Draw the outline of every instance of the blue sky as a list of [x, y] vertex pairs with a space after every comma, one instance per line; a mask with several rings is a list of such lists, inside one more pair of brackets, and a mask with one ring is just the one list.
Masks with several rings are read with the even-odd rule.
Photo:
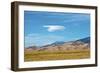
[[90, 14], [78, 13], [72, 13], [56, 12], [52, 12], [36, 11], [24, 11], [24, 37], [25, 47], [34, 46], [34, 45], [39, 46], [47, 45], [48, 44], [52, 43], [56, 41], [70, 41], [79, 39], [84, 38], [90, 36]]

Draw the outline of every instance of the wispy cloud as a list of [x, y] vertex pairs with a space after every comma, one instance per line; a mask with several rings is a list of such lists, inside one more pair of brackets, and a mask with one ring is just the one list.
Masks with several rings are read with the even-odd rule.
[[42, 27], [47, 27], [47, 30], [50, 32], [61, 30], [64, 30], [66, 28], [64, 26], [56, 25], [45, 25]]
[[42, 45], [50, 44], [56, 41], [60, 41], [64, 40], [64, 37], [59, 35], [47, 35], [41, 34], [37, 34], [33, 33], [35, 34], [29, 34], [26, 36], [25, 37], [25, 47], [36, 45], [34, 46], [44, 46]]

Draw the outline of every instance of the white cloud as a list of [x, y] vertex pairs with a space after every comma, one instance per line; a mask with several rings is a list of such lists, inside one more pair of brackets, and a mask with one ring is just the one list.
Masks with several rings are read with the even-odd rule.
[[42, 27], [47, 27], [49, 29], [46, 29], [50, 32], [61, 30], [64, 30], [66, 28], [64, 26], [56, 25], [46, 25]]

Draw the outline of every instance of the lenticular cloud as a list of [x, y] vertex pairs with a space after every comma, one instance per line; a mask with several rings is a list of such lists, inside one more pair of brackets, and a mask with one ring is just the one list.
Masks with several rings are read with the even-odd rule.
[[50, 32], [61, 30], [64, 30], [66, 28], [64, 26], [56, 25], [46, 25], [42, 27], [47, 27], [47, 30]]

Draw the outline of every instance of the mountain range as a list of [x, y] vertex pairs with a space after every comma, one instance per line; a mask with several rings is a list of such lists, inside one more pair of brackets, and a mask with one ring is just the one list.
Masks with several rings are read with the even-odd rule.
[[25, 50], [29, 50], [40, 51], [63, 51], [68, 50], [81, 49], [89, 49], [90, 47], [90, 37], [86, 37], [86, 38], [79, 39], [74, 41], [70, 41], [66, 42], [62, 41], [57, 41], [53, 43], [40, 47], [35, 46], [31, 46], [27, 48], [25, 48]]

